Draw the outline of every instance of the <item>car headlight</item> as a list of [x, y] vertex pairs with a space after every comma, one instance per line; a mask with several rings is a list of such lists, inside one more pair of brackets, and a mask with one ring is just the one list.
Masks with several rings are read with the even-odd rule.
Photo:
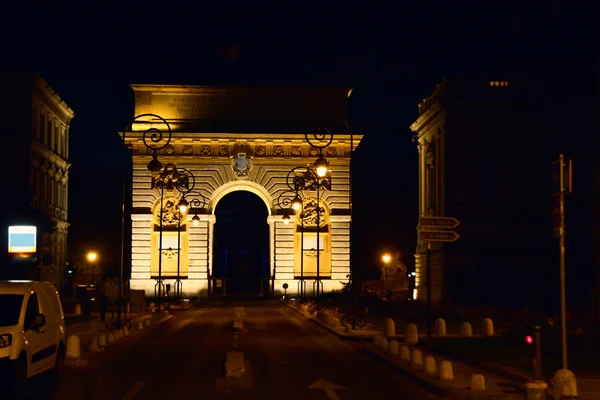
[[12, 343], [12, 335], [10, 334], [4, 334], [0, 335], [0, 348], [3, 348], [10, 347]]

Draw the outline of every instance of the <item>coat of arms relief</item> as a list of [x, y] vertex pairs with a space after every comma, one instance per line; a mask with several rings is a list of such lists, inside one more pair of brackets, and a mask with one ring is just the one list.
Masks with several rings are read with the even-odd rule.
[[235, 174], [238, 179], [248, 179], [249, 173], [251, 169], [254, 156], [252, 147], [246, 142], [241, 141], [236, 143], [231, 147], [230, 158], [232, 167]]

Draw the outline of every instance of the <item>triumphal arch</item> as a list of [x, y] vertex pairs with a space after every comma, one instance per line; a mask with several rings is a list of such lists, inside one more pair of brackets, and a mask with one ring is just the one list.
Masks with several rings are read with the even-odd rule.
[[[318, 276], [323, 292], [340, 288], [350, 271], [351, 180], [350, 173], [351, 152], [360, 144], [363, 135], [351, 132], [347, 124], [349, 88], [298, 87], [218, 87], [171, 85], [132, 85], [135, 95], [135, 121], [125, 135], [124, 142], [131, 149], [133, 160], [132, 249], [131, 289], [144, 289], [147, 295], [155, 294], [157, 281], [180, 287], [184, 296], [195, 296], [213, 292], [220, 283], [215, 278], [214, 252], [215, 226], [219, 222], [215, 212], [220, 201], [232, 192], [247, 191], [259, 197], [267, 210], [268, 236], [268, 262], [270, 287], [279, 293], [287, 282], [289, 295], [297, 294], [300, 280], [305, 281], [308, 292], [312, 291]], [[281, 198], [289, 189], [290, 172], [293, 168], [311, 165], [321, 155], [327, 159], [330, 185], [317, 193], [309, 188], [300, 192], [304, 208], [304, 214], [282, 205]], [[164, 168], [181, 168], [193, 176], [194, 193], [184, 196], [191, 204], [185, 213], [178, 210], [183, 193], [172, 186], [157, 186], [148, 166], [154, 154]], [[169, 143], [156, 152], [144, 142], [144, 134], [153, 131], [159, 144], [158, 132], [165, 133], [166, 124], [172, 133]], [[306, 136], [323, 129], [334, 135], [327, 146], [319, 149], [310, 144]], [[318, 229], [309, 211], [311, 203], [316, 210], [317, 198], [319, 205]], [[195, 192], [202, 201], [192, 202]], [[256, 233], [249, 231], [244, 233], [249, 237]]]

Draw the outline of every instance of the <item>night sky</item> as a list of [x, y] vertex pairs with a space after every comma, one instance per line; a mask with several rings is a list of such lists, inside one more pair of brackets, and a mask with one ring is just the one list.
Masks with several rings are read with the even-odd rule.
[[[565, 1], [475, 1], [461, 2], [399, 2], [394, 6], [348, 6], [359, 2], [345, 2], [343, 7], [306, 7], [260, 7], [255, 1], [244, 7], [228, 2], [220, 8], [199, 2], [178, 7], [173, 3], [104, 6], [43, 5], [11, 10], [3, 22], [3, 68], [38, 71], [77, 114], [71, 126], [70, 233], [69, 251], [73, 255], [93, 246], [117, 264], [120, 250], [120, 176], [126, 173], [127, 162], [116, 131], [123, 130], [134, 117], [132, 83], [180, 84], [229, 84], [346, 85], [355, 88], [350, 101], [351, 128], [366, 135], [354, 158], [354, 237], [357, 247], [355, 262], [365, 266], [376, 264], [382, 251], [400, 249], [407, 253], [405, 260], [412, 267], [416, 239], [417, 205], [417, 153], [409, 126], [417, 117], [417, 103], [431, 92], [444, 76], [534, 76], [544, 79], [579, 79], [592, 71], [598, 47], [589, 10]], [[235, 61], [224, 56], [227, 45], [238, 44], [239, 52]], [[379, 194], [377, 208], [369, 202], [368, 194]], [[587, 40], [597, 44], [591, 50]]]

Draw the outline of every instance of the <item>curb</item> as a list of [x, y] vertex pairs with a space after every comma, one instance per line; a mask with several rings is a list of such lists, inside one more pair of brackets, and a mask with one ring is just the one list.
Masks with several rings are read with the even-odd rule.
[[463, 363], [486, 370], [495, 374], [514, 381], [520, 384], [524, 384], [532, 379], [531, 377], [514, 372], [510, 372], [499, 366], [490, 363], [484, 362], [479, 362], [467, 359], [451, 352], [439, 351], [437, 349], [433, 349], [426, 344], [422, 344], [420, 345], [430, 351], [453, 360], [459, 361]]
[[450, 389], [439, 386], [407, 369], [400, 366], [383, 356], [364, 347], [362, 350], [365, 354], [388, 367], [407, 378], [407, 379], [428, 391], [436, 395], [460, 400], [469, 398], [469, 394], [465, 392], [462, 396], [458, 396], [456, 392]]
[[307, 319], [324, 328], [341, 339], [351, 341], [363, 341], [367, 342], [372, 340], [372, 336], [345, 335], [342, 333], [337, 331], [330, 327], [326, 324], [311, 316], [306, 316], [305, 313], [290, 305], [282, 301], [283, 304], [292, 309], [303, 316]]
[[468, 389], [463, 389], [444, 387], [433, 382], [431, 378], [426, 377], [424, 372], [416, 371], [404, 367], [365, 347], [361, 350], [367, 355], [396, 372], [405, 377], [409, 380], [428, 391], [438, 396], [455, 400], [507, 400], [522, 399], [525, 393], [524, 390], [522, 393], [511, 395], [473, 391]]

